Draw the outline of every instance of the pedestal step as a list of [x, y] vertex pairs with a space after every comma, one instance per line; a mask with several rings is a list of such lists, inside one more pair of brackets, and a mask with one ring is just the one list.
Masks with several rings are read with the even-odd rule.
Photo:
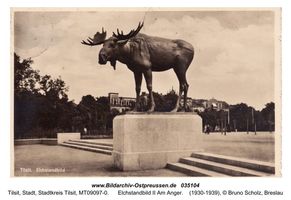
[[219, 177], [227, 177], [228, 175], [205, 169], [193, 166], [186, 164], [180, 163], [180, 162], [178, 163], [171, 163], [167, 165], [167, 168], [173, 170], [181, 172], [191, 176], [202, 176]]
[[178, 163], [170, 163], [166, 166], [170, 169], [185, 173], [192, 176], [223, 176], [221, 175], [230, 176], [272, 176], [275, 172], [274, 164], [270, 163], [257, 161], [237, 158], [225, 156], [206, 153], [192, 153], [191, 157], [181, 158]]
[[88, 151], [110, 155], [112, 154], [113, 149], [112, 145], [106, 143], [102, 143], [90, 141], [74, 140], [67, 140], [69, 141], [65, 141], [59, 145], [61, 145], [67, 147], [83, 150]]
[[83, 140], [79, 139], [81, 140], [70, 140], [68, 141], [74, 142], [78, 142], [86, 144], [90, 144], [99, 145], [113, 147], [112, 139], [111, 141], [107, 141], [106, 139], [106, 141], [102, 140], [102, 142], [97, 141], [99, 140], [95, 141], [82, 139]]
[[94, 148], [107, 150], [112, 151], [113, 151], [113, 147], [111, 146], [105, 145], [107, 144], [98, 143], [82, 141], [74, 141], [68, 140], [70, 141], [63, 142], [67, 144], [77, 145], [81, 146]]
[[200, 153], [193, 153], [191, 156], [191, 157], [196, 158], [222, 163], [246, 168], [269, 173], [274, 174], [275, 172], [275, 167], [274, 163], [260, 161], [247, 159], [234, 157], [221, 155], [211, 154], [213, 153], [206, 153], [202, 152]]

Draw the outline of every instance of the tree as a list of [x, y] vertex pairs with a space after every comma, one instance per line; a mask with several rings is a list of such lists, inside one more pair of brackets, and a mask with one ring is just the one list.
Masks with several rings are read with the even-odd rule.
[[112, 130], [113, 126], [113, 120], [116, 116], [122, 114], [116, 109], [112, 109], [110, 112], [110, 113], [107, 119], [107, 125], [106, 123], [107, 129]]
[[95, 129], [97, 124], [97, 106], [95, 98], [91, 95], [85, 95], [87, 96], [83, 96], [80, 102], [77, 107], [80, 112], [82, 120], [83, 125], [83, 129], [85, 127], [88, 129]]
[[[68, 89], [65, 84], [65, 83], [60, 77], [56, 79], [52, 79], [50, 75], [41, 76], [38, 70], [32, 69], [31, 64], [34, 62], [30, 59], [25, 59], [21, 60], [17, 54], [14, 54], [14, 123], [15, 137], [27, 138], [28, 137], [34, 137], [33, 134], [34, 130], [38, 130], [38, 132], [43, 132], [46, 130], [51, 130], [58, 129], [67, 130], [71, 128], [72, 114], [73, 110], [72, 102], [68, 102], [67, 93]], [[41, 128], [44, 131], [40, 131]]]
[[244, 103], [239, 103], [241, 104], [238, 104], [231, 106], [230, 113], [230, 124], [232, 128], [232, 129], [236, 129], [239, 131], [247, 131], [249, 128], [252, 120], [251, 117], [251, 110], [252, 108], [248, 106], [248, 105]]
[[39, 114], [41, 128], [50, 129], [59, 129], [62, 131], [66, 130], [70, 130], [72, 127], [71, 123], [67, 123], [72, 121], [72, 106], [70, 102], [68, 102], [68, 98], [66, 93], [68, 89], [65, 85], [65, 83], [60, 77], [56, 79], [52, 79], [50, 75], [46, 75], [40, 78], [39, 84], [40, 86], [39, 92], [42, 96], [42, 103], [39, 108], [40, 116]]
[[213, 131], [218, 124], [219, 126], [219, 122], [218, 120], [219, 118], [217, 112], [214, 110], [204, 110], [206, 111], [199, 113], [200, 117], [201, 115], [203, 127], [205, 127], [205, 125], [209, 125], [211, 130]]
[[33, 127], [37, 126], [37, 117], [38, 113], [36, 108], [39, 104], [38, 103], [38, 90], [36, 86], [40, 78], [39, 71], [33, 70], [30, 65], [34, 62], [30, 59], [21, 60], [17, 54], [14, 54], [14, 125], [15, 137], [24, 137], [25, 133], [32, 129]]
[[174, 109], [177, 101], [178, 96], [174, 90], [173, 90], [169, 92], [165, 95], [164, 96], [164, 110], [166, 111], [170, 111]]
[[40, 78], [42, 79], [39, 81], [40, 87], [40, 92], [52, 100], [67, 99], [67, 95], [66, 92], [68, 91], [68, 87], [65, 86], [65, 82], [60, 77], [56, 79], [52, 79], [50, 75], [46, 75]]
[[57, 104], [56, 108], [58, 112], [57, 111], [58, 118], [56, 127], [57, 126], [60, 130], [65, 131], [74, 131], [75, 126], [73, 122], [73, 119], [76, 113], [76, 107], [77, 105], [72, 101], [68, 101], [64, 99], [61, 99]]
[[97, 99], [97, 104], [98, 120], [98, 129], [102, 131], [103, 133], [103, 134], [112, 129], [113, 122], [113, 118], [120, 113], [117, 111], [118, 113], [115, 112], [110, 110], [109, 100], [108, 97], [100, 97], [98, 98]]
[[162, 112], [169, 112], [173, 109], [174, 109], [178, 96], [177, 95], [175, 92], [171, 91], [165, 95], [154, 92], [153, 93], [156, 106], [156, 107], [155, 111]]
[[265, 104], [265, 108], [262, 109], [261, 112], [265, 123], [266, 129], [270, 131], [270, 132], [275, 130], [275, 104], [272, 102]]
[[30, 65], [34, 62], [29, 58], [30, 59], [25, 59], [21, 61], [20, 57], [18, 55], [14, 53], [14, 90], [16, 95], [20, 94], [22, 92], [29, 92], [34, 94], [38, 92], [38, 88], [36, 86], [40, 79], [39, 71], [37, 70], [33, 70]]

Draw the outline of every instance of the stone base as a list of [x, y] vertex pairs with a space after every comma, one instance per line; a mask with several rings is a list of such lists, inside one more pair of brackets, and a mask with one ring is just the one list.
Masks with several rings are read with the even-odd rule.
[[73, 133], [67, 132], [69, 133], [57, 133], [57, 140], [58, 144], [63, 143], [65, 141], [67, 141], [71, 139], [71, 140], [75, 139], [79, 139], [81, 138], [81, 134], [79, 133]]
[[198, 115], [191, 113], [160, 113], [144, 114], [128, 114], [115, 117], [113, 124], [113, 151], [114, 165], [119, 169], [125, 171], [138, 170], [155, 169], [164, 168], [168, 162], [178, 162], [179, 158], [191, 155], [192, 152], [200, 150], [199, 144], [202, 136], [202, 120]]
[[55, 138], [40, 138], [36, 139], [18, 139], [14, 140], [14, 145], [27, 145], [38, 144], [53, 145], [57, 145], [58, 143], [57, 144], [57, 139]]

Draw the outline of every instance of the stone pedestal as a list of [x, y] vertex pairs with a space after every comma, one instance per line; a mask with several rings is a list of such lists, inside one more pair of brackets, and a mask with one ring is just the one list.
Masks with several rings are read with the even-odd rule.
[[178, 162], [179, 158], [191, 155], [192, 152], [200, 150], [199, 143], [201, 141], [202, 131], [202, 121], [201, 117], [192, 113], [152, 113], [150, 114], [128, 114], [115, 117], [113, 123], [113, 153], [114, 165], [121, 170], [126, 171], [164, 168], [168, 162]]

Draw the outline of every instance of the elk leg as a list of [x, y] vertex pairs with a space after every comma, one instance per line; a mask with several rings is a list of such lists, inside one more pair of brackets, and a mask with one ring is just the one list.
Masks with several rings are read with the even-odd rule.
[[141, 84], [142, 82], [142, 73], [136, 72], [134, 74], [135, 80], [135, 84], [136, 88], [135, 86], [136, 94], [136, 101], [135, 106], [133, 110], [133, 112], [136, 112], [138, 109], [138, 107], [140, 99]]
[[188, 108], [187, 99], [187, 95], [189, 86], [186, 80], [186, 79], [185, 77], [185, 82], [183, 87], [184, 91], [183, 90], [184, 94], [184, 111], [190, 110]]
[[147, 111], [149, 112], [153, 112], [155, 108], [155, 104], [153, 96], [152, 87], [152, 72], [150, 69], [148, 70], [143, 73], [146, 81], [147, 87], [149, 93], [150, 101], [151, 105], [149, 110]]
[[184, 93], [184, 100], [183, 111], [186, 111], [187, 107], [187, 94], [189, 85], [188, 84], [186, 80], [186, 70], [183, 70], [183, 67], [179, 66], [181, 67], [175, 67], [174, 70], [176, 74], [179, 81], [179, 95], [176, 104], [175, 108], [171, 111], [176, 113], [179, 107], [182, 94]]
[[180, 102], [183, 89], [181, 84], [179, 84], [179, 93], [176, 104], [173, 110], [170, 111], [172, 112], [177, 112], [179, 107]]

